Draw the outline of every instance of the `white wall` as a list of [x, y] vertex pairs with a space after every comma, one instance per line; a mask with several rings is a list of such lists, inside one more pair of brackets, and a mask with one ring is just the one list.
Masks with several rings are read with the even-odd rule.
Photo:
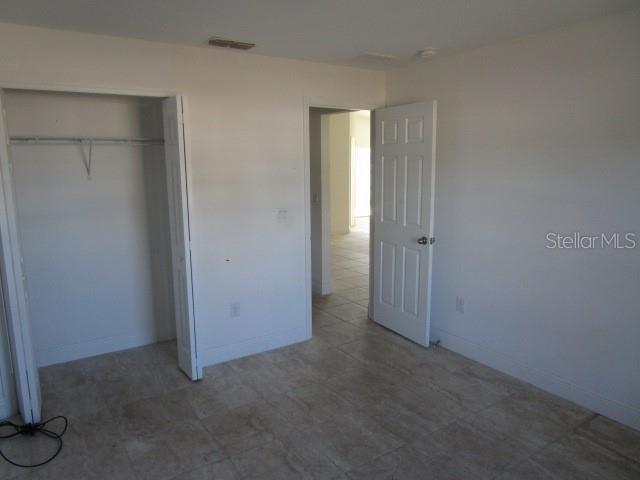
[[330, 198], [331, 234], [345, 234], [349, 232], [350, 222], [350, 113], [330, 114], [329, 119]]
[[[637, 11], [428, 62], [424, 65], [393, 71], [388, 75], [388, 105], [438, 99], [438, 128], [433, 306], [433, 337], [456, 350], [514, 374], [640, 429], [640, 322], [638, 300], [640, 293], [640, 247], [633, 250], [562, 251], [545, 249], [547, 232], [640, 232], [640, 12]], [[465, 315], [455, 313], [455, 296], [465, 297]]]
[[[171, 278], [165, 168], [163, 146], [93, 146], [90, 180], [82, 162], [82, 149], [75, 145], [14, 145], [10, 147], [19, 224], [37, 361], [42, 366], [141, 345], [173, 337], [175, 329], [171, 300]], [[4, 92], [8, 134], [16, 136], [163, 137], [160, 101], [131, 97], [67, 94], [8, 90]]]
[[[0, 28], [0, 82], [54, 83], [72, 86], [153, 90], [182, 93], [187, 96], [193, 187], [193, 246], [195, 309], [198, 326], [198, 350], [204, 364], [254, 352], [306, 338], [310, 335], [305, 322], [305, 191], [303, 129], [305, 99], [321, 99], [317, 104], [378, 105], [384, 104], [384, 73], [365, 70], [258, 56], [208, 48], [186, 47], [112, 37], [2, 24]], [[240, 317], [229, 318], [231, 302], [240, 302]], [[278, 209], [287, 209], [287, 219], [278, 218]]]

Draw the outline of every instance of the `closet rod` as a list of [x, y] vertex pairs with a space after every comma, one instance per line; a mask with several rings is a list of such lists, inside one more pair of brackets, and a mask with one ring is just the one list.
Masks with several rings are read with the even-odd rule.
[[84, 145], [90, 143], [96, 145], [164, 145], [164, 140], [161, 138], [124, 138], [102, 137], [46, 137], [14, 136], [9, 138], [9, 144], [13, 145], [28, 144], [73, 144]]

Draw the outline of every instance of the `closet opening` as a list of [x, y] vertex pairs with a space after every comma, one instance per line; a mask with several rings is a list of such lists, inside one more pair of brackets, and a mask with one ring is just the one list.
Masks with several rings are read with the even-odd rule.
[[152, 97], [7, 89], [2, 90], [1, 105], [5, 113], [1, 127], [2, 190], [4, 207], [0, 214], [3, 271], [2, 288], [16, 379], [16, 397], [25, 422], [38, 422], [43, 408], [47, 415], [72, 402], [75, 409], [106, 407], [127, 402], [168, 386], [154, 384], [154, 369], [174, 369], [176, 382], [201, 379], [202, 372], [196, 363], [189, 210], [189, 179], [182, 97]]

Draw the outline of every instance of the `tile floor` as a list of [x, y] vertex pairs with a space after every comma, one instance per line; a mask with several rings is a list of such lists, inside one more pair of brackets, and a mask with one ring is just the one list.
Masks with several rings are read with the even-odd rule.
[[[207, 368], [203, 382], [191, 383], [177, 370], [174, 344], [164, 343], [45, 368], [40, 371], [46, 415], [67, 414], [71, 421], [62, 455], [49, 465], [26, 473], [0, 461], [0, 479], [121, 480], [367, 479], [457, 479], [621, 479], [640, 479], [640, 433], [442, 348], [423, 349], [366, 320], [365, 291], [360, 265], [366, 266], [366, 258], [357, 258], [363, 236], [336, 239], [336, 281], [344, 280], [336, 294], [314, 299], [314, 337], [311, 341]], [[52, 446], [32, 438], [0, 443], [4, 452], [22, 461], [41, 459]]]
[[347, 300], [351, 303], [366, 308], [368, 307], [369, 287], [369, 236], [368, 219], [360, 218], [356, 227], [349, 235], [336, 235], [332, 237], [330, 250], [331, 257], [332, 295], [333, 302]]

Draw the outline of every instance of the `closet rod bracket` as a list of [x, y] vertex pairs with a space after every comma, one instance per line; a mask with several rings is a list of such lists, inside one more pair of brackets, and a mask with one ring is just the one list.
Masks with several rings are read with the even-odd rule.
[[87, 179], [91, 181], [91, 170], [93, 150], [93, 141], [89, 139], [82, 140], [82, 144], [83, 162], [87, 175]]

